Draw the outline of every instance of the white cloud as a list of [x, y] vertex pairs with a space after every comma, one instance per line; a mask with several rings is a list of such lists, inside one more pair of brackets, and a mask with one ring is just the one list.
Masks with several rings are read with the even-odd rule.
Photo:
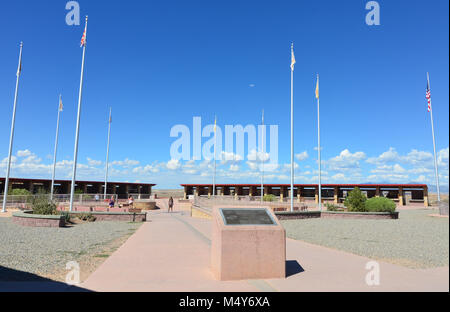
[[139, 165], [140, 163], [139, 161], [135, 160], [131, 160], [127, 158], [124, 160], [118, 161], [114, 161], [109, 164], [119, 166], [126, 168], [128, 168]]
[[167, 162], [166, 167], [170, 170], [176, 170], [180, 168], [181, 166], [180, 161], [176, 159], [171, 159], [171, 160]]
[[448, 170], [449, 168], [449, 147], [445, 148], [447, 149], [443, 149], [438, 152], [437, 158], [438, 166]]
[[102, 165], [102, 161], [96, 160], [90, 159], [92, 158], [87, 157], [88, 164], [91, 166], [98, 166]]
[[26, 157], [32, 155], [31, 150], [30, 152], [27, 148], [26, 150], [20, 150], [17, 152], [17, 156], [20, 157]]
[[390, 147], [389, 150], [383, 153], [377, 157], [372, 157], [367, 159], [366, 162], [370, 163], [371, 164], [384, 164], [392, 162], [396, 162], [400, 160], [400, 156], [394, 148]]
[[307, 152], [308, 151], [304, 151], [304, 152], [297, 154], [294, 156], [296, 157], [298, 161], [302, 161], [307, 159], [309, 156]]
[[360, 169], [360, 165], [359, 161], [360, 161], [366, 158], [365, 152], [359, 152], [351, 153], [348, 149], [344, 149], [339, 155], [328, 160], [323, 163], [327, 165], [328, 170], [333, 171], [346, 171], [351, 170]]

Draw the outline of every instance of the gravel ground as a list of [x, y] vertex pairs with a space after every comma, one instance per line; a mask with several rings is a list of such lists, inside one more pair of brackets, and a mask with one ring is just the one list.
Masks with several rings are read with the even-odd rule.
[[105, 247], [121, 237], [131, 235], [143, 223], [111, 222], [96, 222], [79, 224], [65, 228], [44, 228], [24, 227], [14, 224], [10, 218], [0, 218], [0, 281], [9, 281], [17, 279], [11, 271], [3, 268], [4, 267], [35, 274], [46, 275], [54, 271], [65, 269], [65, 266], [68, 261], [76, 261], [81, 258], [90, 255], [94, 256], [104, 251]]
[[449, 219], [432, 217], [428, 214], [439, 213], [438, 210], [419, 210], [401, 211], [398, 220], [373, 220], [339, 219], [318, 219], [290, 220], [282, 221], [288, 236], [290, 238], [345, 251], [370, 258], [393, 263], [413, 268], [431, 268], [449, 265]]

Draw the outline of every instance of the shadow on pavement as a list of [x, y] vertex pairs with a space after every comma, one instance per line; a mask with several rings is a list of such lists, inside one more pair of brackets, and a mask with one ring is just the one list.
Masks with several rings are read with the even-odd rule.
[[35, 274], [0, 266], [0, 292], [90, 292], [90, 290], [45, 278]]
[[300, 273], [304, 272], [304, 270], [302, 266], [295, 260], [289, 260], [287, 261], [286, 262], [286, 278], [294, 275]]

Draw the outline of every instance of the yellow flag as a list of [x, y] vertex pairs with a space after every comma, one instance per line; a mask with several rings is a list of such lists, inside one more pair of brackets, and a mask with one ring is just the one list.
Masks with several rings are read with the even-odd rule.
[[292, 43], [291, 50], [291, 66], [290, 66], [292, 71], [294, 71], [294, 66], [296, 62], [294, 52], [293, 45]]
[[315, 94], [316, 95], [316, 99], [319, 99], [319, 77], [317, 74], [317, 82]]
[[215, 118], [214, 129], [214, 133], [216, 133], [216, 130], [217, 118]]

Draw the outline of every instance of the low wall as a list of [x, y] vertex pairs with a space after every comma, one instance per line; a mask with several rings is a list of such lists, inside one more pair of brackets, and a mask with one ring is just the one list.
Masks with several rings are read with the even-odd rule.
[[31, 210], [20, 212], [14, 213], [12, 217], [13, 223], [18, 224], [22, 226], [41, 227], [65, 227], [65, 220], [63, 216], [57, 215], [37, 215], [33, 214]]
[[[316, 211], [298, 211], [298, 207], [292, 212], [288, 211], [284, 208], [278, 208], [272, 209], [274, 213], [279, 220], [294, 220], [299, 219], [322, 218], [331, 218], [342, 219], [346, 218], [351, 219], [398, 219], [399, 215], [397, 211], [392, 213], [386, 212], [340, 212], [322, 211], [324, 212]], [[209, 209], [193, 205], [192, 204], [191, 211], [191, 217], [198, 218], [211, 219], [211, 212]]]
[[288, 220], [303, 219], [318, 218], [322, 217], [320, 211], [316, 211], [306, 212], [298, 211], [290, 212], [283, 211], [279, 212], [275, 212], [275, 214], [279, 220]]
[[345, 218], [354, 219], [398, 219], [399, 213], [400, 212], [395, 212], [391, 213], [387, 212], [336, 212], [326, 211], [321, 213], [321, 217], [324, 218], [334, 218], [341, 219]]
[[[114, 212], [87, 212], [89, 213], [96, 217], [96, 221], [116, 221], [137, 222], [145, 222], [146, 220], [146, 213], [134, 213]], [[77, 217], [78, 215], [86, 213], [86, 212], [70, 212], [71, 217]]]
[[208, 219], [212, 219], [211, 212], [205, 209], [192, 205], [191, 208], [191, 217], [196, 218]]
[[[121, 213], [136, 212], [136, 209], [128, 208], [110, 208], [107, 206], [74, 206], [73, 208], [73, 212], [82, 212], [86, 213], [95, 212], [112, 212]], [[57, 208], [57, 210], [62, 211], [68, 211], [68, 207], [65, 207], [61, 206]]]

